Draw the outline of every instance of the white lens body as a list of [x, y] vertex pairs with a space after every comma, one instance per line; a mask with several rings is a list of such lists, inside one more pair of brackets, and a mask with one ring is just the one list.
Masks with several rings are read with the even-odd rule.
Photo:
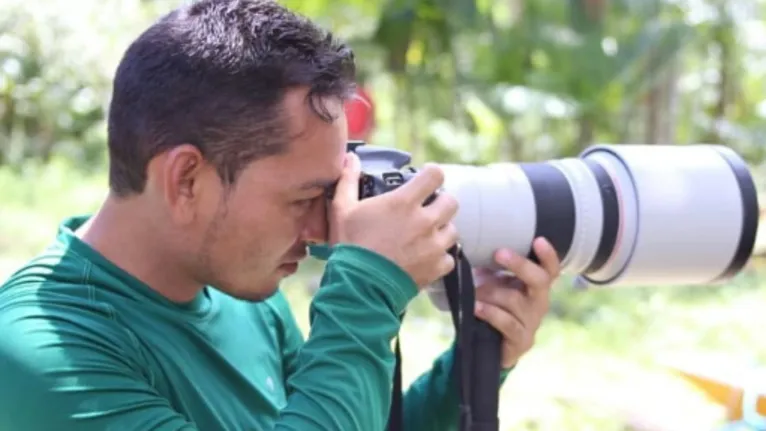
[[[736, 153], [726, 147], [707, 145], [668, 146], [658, 145], [597, 145], [586, 149], [579, 157], [535, 163], [503, 163], [480, 167], [450, 164], [440, 165], [445, 173], [444, 191], [457, 198], [460, 207], [455, 219], [464, 253], [474, 267], [498, 268], [493, 259], [495, 250], [505, 247], [530, 257], [534, 237], [542, 236], [551, 241], [559, 254], [564, 272], [580, 275], [591, 284], [612, 286], [647, 284], [702, 284], [725, 280], [739, 272], [749, 260], [757, 233], [759, 208], [756, 190], [747, 165]], [[428, 292], [436, 306], [443, 310], [449, 310], [442, 282], [429, 287]]]

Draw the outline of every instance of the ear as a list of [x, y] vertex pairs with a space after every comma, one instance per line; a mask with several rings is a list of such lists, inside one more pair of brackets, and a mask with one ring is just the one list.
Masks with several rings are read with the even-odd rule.
[[209, 193], [211, 176], [215, 177], [213, 168], [206, 161], [198, 148], [189, 144], [184, 144], [167, 151], [158, 167], [161, 169], [161, 181], [163, 197], [174, 220], [182, 224], [188, 223], [194, 220], [205, 193]]

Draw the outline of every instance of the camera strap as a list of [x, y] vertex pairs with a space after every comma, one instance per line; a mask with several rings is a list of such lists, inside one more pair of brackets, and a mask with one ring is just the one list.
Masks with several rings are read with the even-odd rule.
[[[474, 313], [475, 299], [475, 287], [471, 265], [459, 246], [455, 246], [449, 251], [455, 259], [455, 268], [443, 280], [454, 325], [456, 338], [455, 353], [452, 372], [459, 393], [459, 422], [461, 431], [496, 431], [500, 428], [497, 416], [497, 407], [500, 383], [500, 341], [499, 334], [485, 323], [476, 321]], [[403, 402], [400, 341], [398, 337], [395, 345], [396, 363], [393, 379], [392, 399], [388, 425], [388, 431], [405, 431], [403, 421]], [[491, 344], [486, 345], [480, 342], [485, 340]]]

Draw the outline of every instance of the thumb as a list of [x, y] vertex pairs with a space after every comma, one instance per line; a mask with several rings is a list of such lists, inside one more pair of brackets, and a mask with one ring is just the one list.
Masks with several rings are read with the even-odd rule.
[[359, 200], [359, 181], [361, 173], [361, 163], [357, 155], [350, 151], [346, 156], [343, 172], [339, 180], [336, 185], [333, 203], [334, 209], [343, 208]]

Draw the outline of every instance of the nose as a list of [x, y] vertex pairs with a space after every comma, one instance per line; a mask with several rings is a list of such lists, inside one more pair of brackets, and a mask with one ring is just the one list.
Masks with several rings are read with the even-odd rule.
[[328, 242], [328, 225], [326, 200], [323, 198], [318, 198], [312, 205], [305, 218], [302, 235], [302, 240], [308, 243], [323, 244]]

